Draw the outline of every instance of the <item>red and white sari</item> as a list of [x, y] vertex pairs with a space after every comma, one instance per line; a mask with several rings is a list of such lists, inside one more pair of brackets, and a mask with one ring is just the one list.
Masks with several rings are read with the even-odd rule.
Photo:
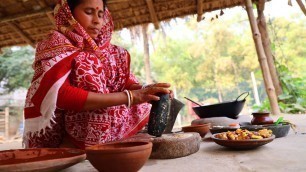
[[121, 92], [132, 84], [137, 83], [136, 78], [130, 72], [130, 57], [128, 52], [123, 48], [110, 44], [111, 36], [113, 29], [113, 25], [109, 10], [105, 10], [103, 27], [98, 37], [94, 40], [89, 36], [83, 28], [73, 17], [67, 4], [66, 0], [60, 0], [54, 9], [57, 29], [50, 34], [48, 38], [37, 45], [35, 61], [33, 65], [35, 72], [31, 85], [28, 91], [24, 112], [25, 116], [24, 141], [25, 147], [58, 147], [61, 143], [64, 137], [69, 138], [70, 141], [80, 148], [102, 143], [119, 140], [133, 135], [142, 128], [147, 123], [150, 109], [150, 105], [146, 103], [132, 106], [130, 109], [123, 105], [88, 111], [83, 111], [65, 110], [57, 108], [58, 91], [68, 77], [71, 85], [89, 91], [103, 94], [115, 92]]

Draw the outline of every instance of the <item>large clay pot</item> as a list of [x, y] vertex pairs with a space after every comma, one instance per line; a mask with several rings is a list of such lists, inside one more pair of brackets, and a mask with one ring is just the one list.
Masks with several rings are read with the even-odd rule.
[[270, 113], [268, 112], [254, 112], [252, 113], [253, 117], [251, 121], [251, 124], [254, 125], [272, 124], [273, 124], [274, 121], [273, 120], [270, 116]]
[[160, 96], [160, 100], [158, 101], [153, 101], [152, 103], [152, 107], [150, 113], [148, 125], [148, 134], [158, 137], [160, 137], [163, 133], [166, 127], [168, 121], [168, 117], [170, 110], [170, 101], [169, 94], [163, 94], [161, 95]]
[[136, 141], [134, 142], [118, 142], [110, 143], [99, 145], [92, 146], [87, 148], [86, 149], [87, 158], [90, 162], [98, 171], [109, 172], [135, 172], [141, 169], [141, 168], [145, 163], [148, 159], [151, 153], [152, 149], [152, 142], [146, 142]]

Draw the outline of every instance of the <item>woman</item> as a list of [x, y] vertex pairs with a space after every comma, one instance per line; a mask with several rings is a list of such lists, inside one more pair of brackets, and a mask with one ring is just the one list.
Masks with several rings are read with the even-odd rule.
[[144, 88], [130, 72], [130, 57], [128, 52], [123, 48], [110, 44], [113, 25], [109, 11], [105, 7], [105, 0], [60, 0], [54, 10], [57, 29], [50, 34], [47, 39], [37, 44], [35, 60], [33, 66], [35, 73], [28, 92], [24, 111], [25, 117], [24, 143], [27, 148], [36, 147], [57, 147], [67, 143], [76, 147], [81, 148], [101, 143], [119, 140], [134, 135], [147, 123], [151, 105], [145, 102], [160, 100], [156, 93], [170, 94], [169, 83], [157, 83]]

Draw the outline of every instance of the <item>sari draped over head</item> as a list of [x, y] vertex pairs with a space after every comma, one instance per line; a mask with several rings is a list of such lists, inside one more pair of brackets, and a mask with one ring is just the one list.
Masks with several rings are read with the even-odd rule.
[[38, 43], [33, 68], [35, 71], [30, 87], [28, 90], [24, 111], [25, 124], [23, 142], [26, 147], [58, 147], [62, 142], [63, 138], [67, 138], [78, 147], [83, 148], [96, 144], [119, 140], [133, 135], [142, 128], [147, 123], [149, 113], [151, 106], [147, 103], [136, 105], [129, 108], [124, 105], [115, 106], [99, 109], [86, 111], [64, 110], [56, 107], [59, 89], [68, 78], [71, 85], [89, 91], [104, 94], [116, 92], [121, 92], [129, 88], [130, 85], [138, 82], [134, 75], [130, 71], [130, 58], [129, 54], [125, 49], [111, 44], [110, 42], [113, 29], [113, 23], [110, 13], [106, 8], [103, 15], [103, 26], [97, 38], [92, 39], [78, 22], [73, 17], [66, 0], [59, 0], [57, 5], [54, 10], [54, 15], [56, 23], [56, 29], [44, 40]]

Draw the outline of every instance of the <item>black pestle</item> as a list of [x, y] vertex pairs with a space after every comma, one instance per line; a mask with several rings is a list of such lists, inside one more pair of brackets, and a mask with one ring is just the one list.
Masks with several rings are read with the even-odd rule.
[[166, 127], [170, 110], [170, 101], [169, 94], [163, 94], [158, 96], [161, 98], [157, 101], [152, 101], [152, 107], [150, 113], [148, 125], [148, 134], [158, 137], [160, 137], [164, 131]]

